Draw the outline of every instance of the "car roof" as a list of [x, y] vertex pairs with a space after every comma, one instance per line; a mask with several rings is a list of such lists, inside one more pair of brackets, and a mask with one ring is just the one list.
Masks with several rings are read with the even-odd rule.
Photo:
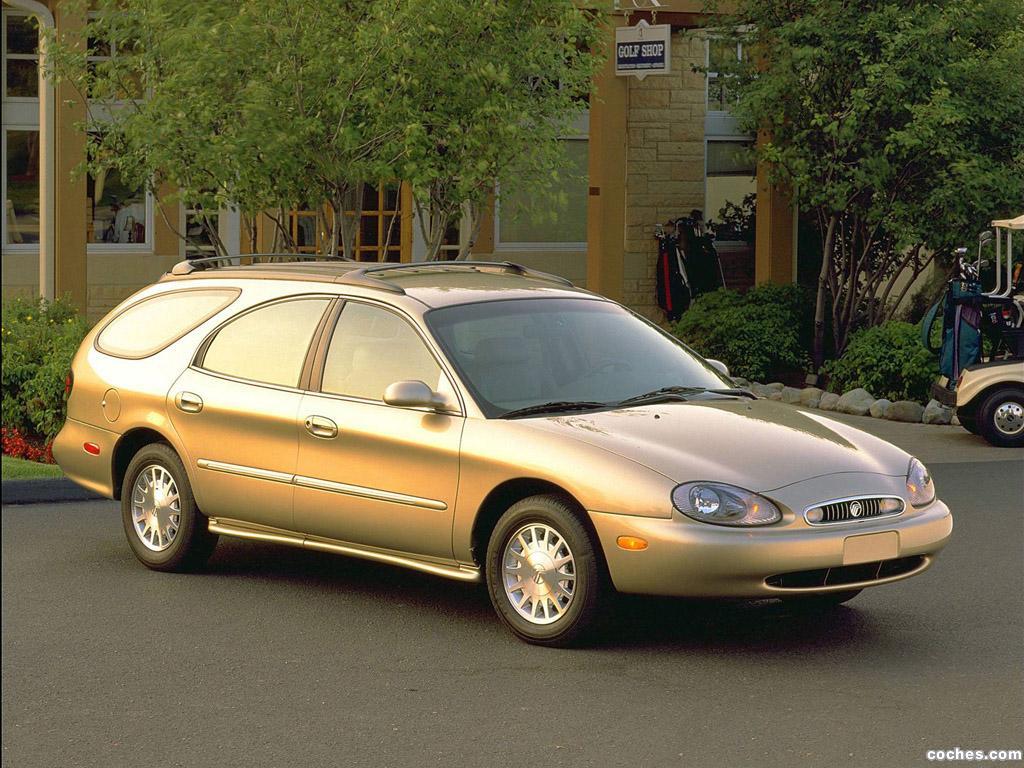
[[[575, 286], [564, 278], [509, 262], [441, 261], [394, 264], [386, 263], [362, 263], [344, 260], [309, 260], [308, 256], [297, 258], [293, 255], [257, 255], [204, 259], [180, 262], [162, 279], [190, 281], [227, 278], [301, 281], [352, 285], [411, 297], [430, 307], [514, 298], [594, 297], [591, 293]], [[242, 264], [251, 259], [259, 259], [258, 263]]]

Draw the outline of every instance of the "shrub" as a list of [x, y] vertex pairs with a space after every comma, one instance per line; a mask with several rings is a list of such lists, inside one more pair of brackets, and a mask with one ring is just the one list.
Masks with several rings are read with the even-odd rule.
[[777, 285], [765, 284], [752, 289], [744, 295], [724, 288], [699, 297], [673, 328], [673, 333], [703, 355], [724, 361], [733, 375], [759, 381], [790, 379], [807, 371], [809, 364], [808, 350], [812, 333], [813, 305], [805, 289], [797, 285]]
[[44, 300], [17, 298], [4, 305], [2, 315], [2, 415], [4, 434], [4, 452], [14, 452], [19, 445], [29, 446], [22, 455], [38, 458], [47, 456], [47, 447], [63, 424], [66, 414], [65, 384], [72, 360], [87, 330], [87, 326], [70, 303], [62, 299], [50, 302]]
[[904, 322], [893, 321], [857, 332], [851, 340], [842, 356], [825, 364], [823, 371], [830, 376], [829, 390], [839, 393], [858, 387], [864, 387], [877, 398], [926, 402], [930, 399], [930, 385], [938, 375], [938, 360], [921, 345], [919, 326]]

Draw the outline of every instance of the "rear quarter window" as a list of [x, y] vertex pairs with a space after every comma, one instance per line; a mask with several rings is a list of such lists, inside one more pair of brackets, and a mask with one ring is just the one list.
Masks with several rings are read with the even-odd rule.
[[136, 359], [150, 356], [160, 351], [228, 306], [240, 295], [241, 290], [232, 288], [192, 289], [173, 291], [146, 298], [128, 307], [106, 324], [96, 339], [96, 349], [112, 356]]

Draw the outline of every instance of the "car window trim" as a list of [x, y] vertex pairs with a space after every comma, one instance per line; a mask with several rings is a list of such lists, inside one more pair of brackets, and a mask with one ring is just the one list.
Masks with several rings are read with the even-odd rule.
[[467, 411], [462, 391], [456, 382], [462, 383], [454, 377], [442, 354], [435, 347], [431, 339], [415, 321], [398, 307], [367, 298], [339, 295], [339, 300], [332, 317], [327, 323], [322, 333], [314, 358], [308, 390], [313, 395], [407, 410], [423, 411], [423, 409], [389, 405], [381, 399], [372, 399], [351, 395], [322, 391], [322, 384], [328, 351], [345, 306], [350, 303], [369, 305], [392, 313], [408, 324], [417, 335], [437, 364], [441, 372], [448, 380], [449, 386], [458, 400], [458, 412], [442, 412], [448, 415], [464, 417]]
[[[94, 349], [104, 355], [120, 359], [133, 360], [141, 360], [156, 355], [176, 343], [189, 334], [220, 313], [226, 310], [234, 304], [242, 293], [241, 289], [235, 286], [221, 287], [197, 287], [193, 286], [154, 293], [130, 304], [108, 320], [103, 325], [96, 333], [93, 342]], [[107, 328], [127, 312], [146, 302], [174, 294], [190, 292], [211, 292], [234, 292], [234, 297], [217, 309], [208, 313], [197, 322], [165, 343], [138, 355], [128, 355], [115, 353], [107, 350], [101, 346], [100, 339]]]
[[[312, 349], [324, 327], [324, 318], [330, 314], [339, 297], [337, 295], [323, 292], [316, 292], [277, 297], [254, 305], [226, 319], [210, 332], [196, 350], [189, 367], [211, 375], [234, 381], [290, 391], [302, 392], [303, 378], [306, 374]], [[307, 345], [299, 380], [295, 386], [291, 386], [241, 377], [228, 373], [209, 369], [204, 366], [205, 356], [213, 341], [223, 328], [246, 315], [269, 306], [294, 301], [309, 300], [313, 299], [327, 299], [327, 304]]]

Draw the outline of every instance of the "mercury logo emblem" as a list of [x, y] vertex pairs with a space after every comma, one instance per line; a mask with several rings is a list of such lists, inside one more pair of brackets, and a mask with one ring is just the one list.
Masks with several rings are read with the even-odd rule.
[[858, 518], [862, 513], [863, 509], [862, 505], [859, 501], [855, 501], [850, 504], [849, 511], [852, 518]]

